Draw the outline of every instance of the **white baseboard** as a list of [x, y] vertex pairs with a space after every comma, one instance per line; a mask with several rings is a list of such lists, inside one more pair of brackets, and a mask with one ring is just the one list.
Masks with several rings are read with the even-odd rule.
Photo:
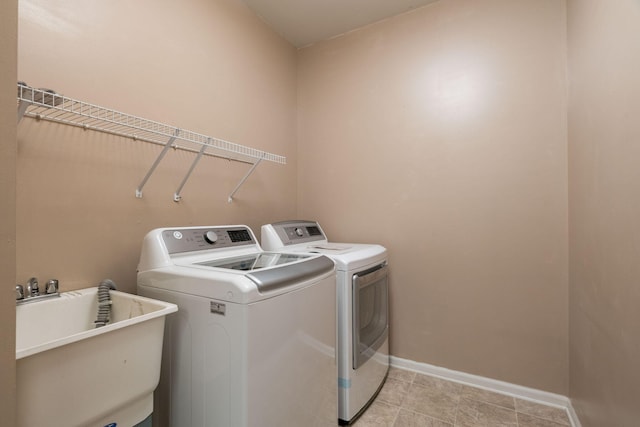
[[391, 356], [391, 366], [398, 368], [404, 369], [439, 378], [509, 395], [521, 399], [542, 403], [546, 405], [554, 406], [566, 410], [573, 427], [582, 427], [568, 397], [561, 395], [518, 385], [462, 372], [448, 369], [432, 365]]

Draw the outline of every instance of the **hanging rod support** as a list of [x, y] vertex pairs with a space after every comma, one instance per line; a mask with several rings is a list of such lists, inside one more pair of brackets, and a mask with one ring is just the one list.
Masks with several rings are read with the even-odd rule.
[[173, 136], [169, 138], [163, 149], [156, 159], [147, 173], [139, 185], [136, 189], [136, 194], [135, 192], [137, 198], [143, 198], [142, 190], [147, 181], [161, 161], [180, 133], [180, 129], [175, 129], [175, 132]]
[[175, 202], [179, 202], [182, 197], [180, 194], [183, 188], [196, 166], [199, 161], [204, 153], [206, 149], [211, 143], [211, 138], [208, 138], [207, 143], [202, 145], [202, 146], [191, 166], [178, 188], [174, 194], [173, 199]]
[[263, 159], [263, 158], [264, 157], [260, 158], [254, 163], [250, 169], [241, 180], [237, 185], [233, 191], [231, 193], [228, 198], [228, 203], [230, 203], [233, 201], [233, 197], [235, 194], [253, 172]]

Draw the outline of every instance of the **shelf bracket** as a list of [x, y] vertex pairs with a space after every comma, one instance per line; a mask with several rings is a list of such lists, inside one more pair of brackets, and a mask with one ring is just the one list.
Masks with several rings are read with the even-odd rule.
[[202, 146], [191, 166], [178, 188], [174, 194], [173, 199], [175, 202], [179, 202], [182, 197], [180, 193], [202, 156], [207, 147], [211, 144], [211, 138], [208, 138], [207, 143], [202, 145]]
[[241, 180], [237, 185], [235, 188], [231, 193], [228, 198], [228, 203], [230, 203], [233, 201], [233, 197], [235, 194], [253, 172], [263, 159], [265, 157], [261, 157], [254, 163], [250, 169]]
[[147, 173], [137, 188], [135, 193], [137, 198], [143, 198], [142, 190], [147, 181], [161, 161], [180, 133], [180, 129], [175, 129], [175, 132], [173, 136], [169, 138], [163, 149], [156, 159]]
[[18, 101], [17, 114], [17, 123], [19, 124], [20, 122], [24, 116], [28, 107], [31, 103], [23, 100]]

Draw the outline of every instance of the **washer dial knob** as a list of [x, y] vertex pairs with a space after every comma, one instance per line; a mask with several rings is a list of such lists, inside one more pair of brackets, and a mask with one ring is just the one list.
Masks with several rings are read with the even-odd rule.
[[299, 228], [299, 227], [295, 229], [295, 232], [297, 236], [302, 237], [304, 234], [302, 228]]
[[218, 238], [217, 234], [213, 231], [207, 231], [204, 236], [205, 241], [210, 244], [215, 244]]

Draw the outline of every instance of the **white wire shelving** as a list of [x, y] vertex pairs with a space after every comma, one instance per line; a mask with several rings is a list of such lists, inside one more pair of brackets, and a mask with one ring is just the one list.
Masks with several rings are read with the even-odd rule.
[[67, 97], [46, 89], [37, 89], [18, 82], [18, 118], [18, 122], [25, 117], [65, 124], [88, 130], [94, 130], [163, 146], [162, 150], [136, 189], [136, 197], [142, 198], [142, 189], [170, 148], [191, 152], [196, 154], [191, 166], [172, 197], [177, 202], [181, 200], [181, 191], [198, 163], [203, 156], [211, 156], [251, 164], [251, 167], [228, 197], [228, 202], [232, 201], [235, 194], [262, 161], [268, 161], [286, 165], [285, 157], [165, 124], [142, 118]]

